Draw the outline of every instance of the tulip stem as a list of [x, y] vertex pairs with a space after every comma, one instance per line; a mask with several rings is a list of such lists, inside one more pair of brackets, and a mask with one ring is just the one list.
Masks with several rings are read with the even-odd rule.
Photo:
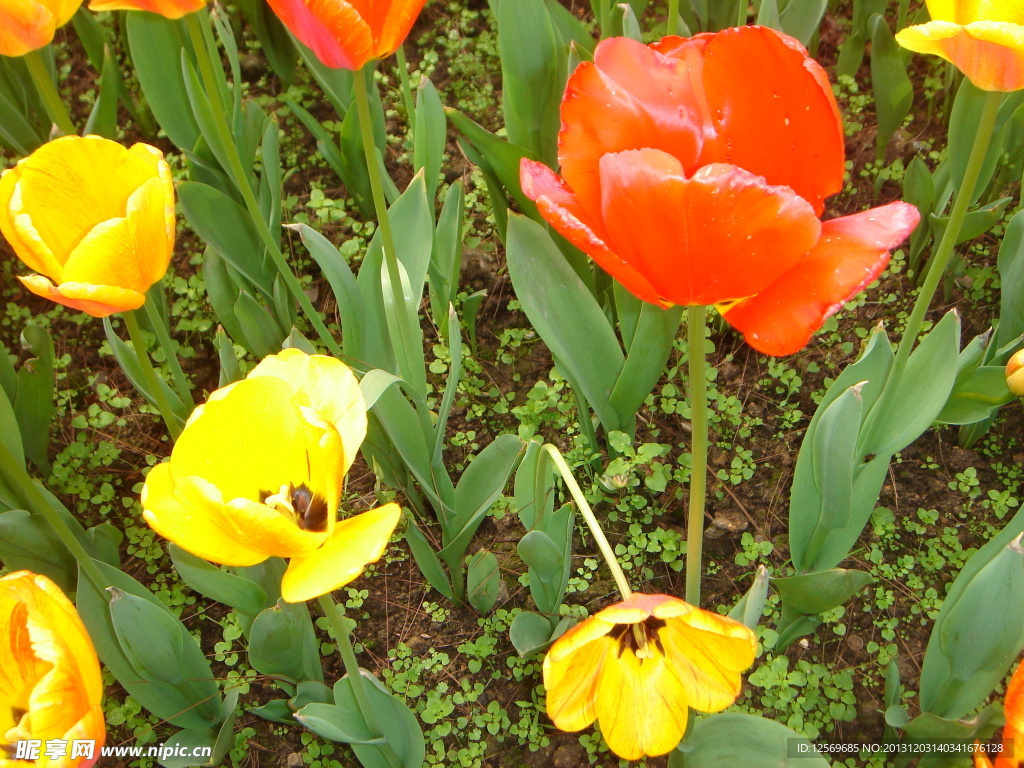
[[409, 136], [415, 144], [415, 132], [416, 112], [415, 101], [413, 97], [407, 62], [405, 57], [404, 43], [396, 48], [396, 67], [398, 71], [401, 91], [406, 111], [407, 127]]
[[167, 428], [173, 440], [177, 440], [182, 430], [181, 421], [174, 413], [155, 370], [150, 360], [134, 310], [121, 313], [123, 318], [138, 360], [146, 385], [150, 390]]
[[367, 694], [364, 680], [351, 641], [351, 633], [355, 626], [355, 622], [344, 615], [343, 607], [335, 602], [332, 593], [317, 598], [323, 612], [328, 619], [340, 653], [359, 711], [372, 734], [381, 740], [379, 744], [375, 744], [388, 762], [394, 768], [401, 768], [401, 761], [379, 727]]
[[891, 373], [894, 377], [901, 372], [920, 332], [923, 321], [955, 247], [974, 193], [991, 139], [998, 111], [1004, 96], [1003, 92], [988, 92], [984, 103], [976, 136], [960, 187], [956, 194], [945, 231], [937, 248], [930, 259], [926, 276], [899, 344]]
[[685, 593], [687, 602], [699, 608], [701, 585], [702, 563], [703, 525], [705, 503], [708, 449], [707, 389], [705, 343], [706, 307], [701, 305], [687, 307], [689, 388], [691, 416], [691, 465], [687, 528]]
[[35, 86], [49, 118], [66, 135], [76, 135], [77, 131], [71, 119], [66, 106], [58, 91], [43, 54], [47, 47], [28, 52], [23, 57]]
[[0, 472], [24, 492], [24, 499], [31, 509], [42, 515], [57, 536], [74, 557], [83, 573], [100, 595], [105, 595], [106, 582], [93, 560], [61, 515], [49, 502], [40, 489], [4, 441], [0, 439]]
[[600, 551], [611, 571], [617, 586], [624, 601], [632, 595], [632, 590], [618, 560], [599, 523], [590, 505], [577, 482], [571, 470], [556, 447], [550, 444], [545, 444], [544, 449], [553, 462], [592, 533]]
[[214, 66], [205, 41], [204, 22], [199, 18], [200, 12], [185, 14], [184, 19], [189, 33], [206, 94], [209, 99], [215, 119], [215, 129], [222, 144], [227, 148], [229, 171], [236, 187], [242, 196], [252, 221], [287, 288], [301, 308], [323, 343], [335, 357], [344, 357], [343, 352], [292, 272], [262, 213], [239, 154], [236, 142], [228, 122], [227, 110], [221, 98], [220, 82], [226, 78], [221, 65]]
[[154, 303], [148, 299], [144, 305], [148, 318], [155, 331], [158, 340], [164, 351], [167, 364], [171, 372], [176, 391], [183, 403], [194, 406], [195, 402], [187, 379], [181, 367], [174, 344], [173, 344], [167, 329], [158, 315]]
[[677, 30], [679, 11], [679, 0], [668, 0], [668, 14], [666, 26], [666, 36], [677, 35]]
[[397, 347], [398, 372], [409, 382], [417, 381], [411, 370], [406, 370], [411, 364], [412, 341], [406, 334], [408, 312], [387, 204], [384, 193], [373, 132], [368, 92], [364, 72], [355, 72], [354, 83], [354, 93], [364, 153], [374, 206], [381, 232], [384, 261], [391, 290], [398, 333], [391, 336]]

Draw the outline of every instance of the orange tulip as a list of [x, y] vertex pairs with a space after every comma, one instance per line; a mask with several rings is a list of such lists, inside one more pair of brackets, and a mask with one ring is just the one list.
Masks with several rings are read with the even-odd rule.
[[953, 64], [981, 90], [1006, 92], [1024, 89], [1024, 3], [1019, 0], [926, 0], [932, 22], [909, 27], [896, 34], [897, 43], [912, 51], [937, 55]]
[[0, 0], [0, 55], [9, 56], [21, 56], [31, 51], [44, 47], [51, 42], [57, 29], [69, 21], [81, 5], [82, 0]]
[[[798, 351], [829, 316], [877, 277], [889, 260], [889, 251], [911, 232], [920, 218], [913, 206], [899, 202], [852, 216], [821, 222], [825, 198], [841, 189], [844, 171], [844, 143], [841, 119], [825, 73], [796, 40], [763, 27], [749, 26], [685, 39], [671, 36], [649, 46], [621, 37], [599, 43], [592, 62], [582, 63], [569, 79], [562, 104], [559, 142], [560, 178], [544, 164], [527, 160], [520, 164], [523, 190], [555, 229], [584, 251], [640, 299], [661, 305], [717, 305], [729, 322], [742, 331], [751, 345], [766, 354], [783, 355]], [[758, 71], [771, 73], [768, 78], [752, 77]]]
[[975, 753], [975, 768], [1021, 768], [1024, 764], [1024, 664], [1020, 664], [1012, 677], [1007, 687], [1004, 704], [1006, 721], [1002, 737], [1002, 750], [992, 763], [983, 750]]
[[675, 748], [686, 730], [689, 707], [703, 712], [718, 712], [732, 704], [741, 692], [741, 672], [752, 664], [757, 650], [754, 635], [746, 626], [726, 617], [699, 609], [672, 596], [638, 594], [611, 606], [571, 628], [552, 645], [542, 664], [549, 716], [561, 731], [579, 731], [598, 720], [606, 743], [615, 754], [630, 760], [665, 754]]
[[403, 43], [426, 0], [268, 0], [271, 7], [285, 25], [302, 43], [311, 48], [321, 62], [329, 67], [353, 70], [359, 70], [369, 61], [389, 56]]
[[[0, 578], [0, 657], [4, 659], [0, 677], [0, 753], [14, 759], [18, 752], [18, 743], [35, 744], [39, 751], [37, 760], [0, 759], [0, 765], [29, 768], [87, 768], [95, 763], [105, 739], [105, 726], [101, 703], [103, 688], [99, 663], [91, 641], [72, 603], [49, 578], [26, 571], [20, 571]], [[76, 755], [76, 742], [86, 742], [88, 746], [78, 745], [81, 754]], [[52, 758], [46, 755], [47, 746], [54, 750]]]
[[205, 0], [92, 0], [88, 8], [95, 12], [121, 10], [137, 10], [151, 12], [172, 19], [176, 19], [205, 7]]

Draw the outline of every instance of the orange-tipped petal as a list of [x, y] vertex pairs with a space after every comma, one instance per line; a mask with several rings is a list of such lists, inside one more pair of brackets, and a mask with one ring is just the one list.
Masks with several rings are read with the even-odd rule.
[[604, 241], [600, 226], [591, 220], [573, 193], [557, 175], [544, 164], [523, 158], [520, 168], [520, 180], [525, 195], [537, 203], [539, 212], [557, 231], [574, 245], [589, 255], [607, 272], [617, 279], [628, 290], [642, 300], [657, 304], [660, 298], [649, 280], [608, 247]]
[[926, 24], [909, 27], [897, 33], [896, 40], [902, 46], [916, 52], [937, 55], [953, 64], [981, 90], [1007, 92], [1024, 89], [1024, 25], [997, 21], [976, 21], [962, 26], [946, 21], [933, 21]]
[[271, 7], [288, 29], [304, 44], [312, 50], [320, 61], [328, 67], [352, 70], [358, 70], [374, 57], [374, 43], [372, 29], [352, 3], [344, 0], [269, 0]]
[[612, 624], [622, 624], [639, 623], [652, 616], [661, 619], [677, 618], [691, 613], [697, 609], [682, 600], [668, 595], [656, 594], [635, 593], [628, 598], [604, 609], [595, 615], [596, 619]]
[[[843, 188], [845, 149], [841, 118], [824, 71], [795, 40], [765, 27], [748, 26], [722, 31], [706, 45], [703, 80], [717, 137], [706, 145], [699, 164], [730, 163], [765, 178], [769, 184], [789, 186], [799, 196], [810, 202], [819, 217], [823, 211], [825, 198]], [[758, 71], [771, 73], [767, 80], [750, 75]]]
[[918, 211], [908, 203], [896, 202], [885, 206], [823, 223], [820, 241], [800, 262], [758, 295], [736, 305], [724, 313], [726, 320], [742, 332], [750, 345], [764, 353], [777, 356], [792, 354], [802, 348], [824, 320], [875, 279], [888, 262], [890, 250], [903, 241], [918, 224]]
[[606, 155], [600, 162], [603, 215], [609, 248], [649, 279], [663, 303], [708, 305], [743, 298], [759, 292], [799, 261], [818, 239], [821, 225], [810, 205], [786, 187], [768, 185], [764, 179], [734, 166], [719, 164], [702, 167], [689, 179], [684, 178], [682, 168], [677, 159], [657, 150], [645, 149]]
[[[607, 664], [614, 664], [617, 641], [607, 635], [610, 625], [601, 630], [602, 623], [588, 619], [569, 630], [553, 644], [543, 663], [543, 673], [546, 692], [546, 710], [553, 723], [561, 730], [570, 732], [582, 730], [592, 724], [597, 718], [597, 702], [601, 677]], [[565, 649], [585, 636], [597, 633], [579, 652], [565, 653]], [[583, 631], [575, 635], [569, 634], [581, 626]]]
[[978, 21], [992, 21], [1024, 24], [1024, 0], [925, 0], [931, 19], [951, 22], [964, 25]]
[[5, 0], [0, 7], [0, 55], [15, 57], [43, 47], [52, 40], [57, 26], [55, 15], [46, 5], [35, 0]]
[[348, 0], [371, 28], [374, 41], [373, 58], [383, 58], [395, 52], [405, 39], [425, 3], [425, 0], [388, 0], [384, 2], [377, 0]]
[[318, 549], [300, 557], [293, 557], [282, 580], [281, 591], [284, 600], [290, 602], [304, 601], [332, 592], [357, 578], [369, 563], [376, 562], [384, 554], [391, 536], [401, 517], [400, 507], [393, 502], [383, 506], [338, 522], [331, 536]]
[[169, 19], [177, 19], [189, 13], [195, 12], [205, 6], [205, 0], [92, 0], [89, 5], [89, 9], [95, 12], [122, 10], [137, 10], [155, 13]]
[[135, 291], [114, 286], [85, 284], [71, 282], [56, 286], [48, 279], [41, 275], [18, 276], [19, 281], [32, 293], [96, 317], [106, 317], [114, 313], [141, 308], [145, 301], [145, 294]]

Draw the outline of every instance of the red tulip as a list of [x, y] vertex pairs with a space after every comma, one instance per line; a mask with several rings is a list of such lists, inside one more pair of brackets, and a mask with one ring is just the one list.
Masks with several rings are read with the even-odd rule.
[[780, 356], [800, 350], [828, 316], [876, 278], [888, 262], [889, 252], [913, 230], [920, 218], [914, 206], [899, 202], [851, 216], [821, 222], [825, 199], [842, 188], [845, 161], [842, 122], [825, 73], [797, 41], [765, 27], [743, 27], [686, 39], [671, 36], [649, 46], [622, 37], [599, 43], [592, 63], [581, 64], [570, 78], [562, 104], [559, 143], [561, 178], [540, 162], [522, 161], [521, 184], [547, 221], [638, 297], [661, 306], [715, 304], [759, 351]]

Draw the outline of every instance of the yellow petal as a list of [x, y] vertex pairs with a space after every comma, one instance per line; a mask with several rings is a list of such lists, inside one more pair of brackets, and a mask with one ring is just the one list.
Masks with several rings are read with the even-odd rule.
[[550, 664], [557, 665], [581, 648], [607, 634], [614, 628], [615, 624], [602, 620], [601, 615], [603, 611], [580, 622], [569, 629], [554, 642], [547, 653], [546, 658], [551, 660]]
[[1024, 26], [1002, 22], [978, 21], [964, 26], [944, 21], [933, 21], [926, 24], [909, 27], [897, 33], [896, 38], [900, 45], [916, 52], [937, 55], [954, 64], [981, 90], [1006, 92], [1024, 89]]
[[298, 602], [311, 599], [335, 590], [357, 578], [368, 564], [377, 561], [384, 553], [391, 536], [400, 518], [400, 507], [396, 504], [390, 503], [381, 507], [338, 522], [330, 538], [318, 549], [305, 556], [292, 558], [282, 581], [282, 598], [289, 602]]
[[571, 653], [557, 653], [556, 648], [565, 636], [579, 627], [585, 628], [568, 644], [572, 645], [581, 637], [588, 636], [600, 629], [603, 623], [588, 619], [574, 627], [555, 642], [544, 659], [543, 670], [547, 712], [555, 726], [564, 731], [578, 731], [592, 724], [597, 719], [597, 694], [603, 668], [606, 663], [614, 663], [618, 642], [607, 635], [608, 629], [582, 645], [576, 645]]
[[3, 198], [5, 212], [3, 229], [5, 235], [21, 260], [29, 266], [56, 281], [60, 281], [63, 269], [62, 261], [59, 261], [35, 229], [30, 215], [24, 211], [22, 189], [19, 181], [21, 162], [13, 171], [5, 174], [3, 193], [10, 195]]
[[951, 22], [963, 25], [978, 21], [994, 21], [1024, 24], [1024, 0], [927, 0], [927, 5], [931, 19]]
[[621, 757], [634, 761], [645, 755], [654, 756], [666, 754], [676, 747], [682, 737], [688, 721], [687, 691], [670, 667], [674, 660], [668, 661], [656, 651], [652, 657], [640, 660], [629, 650], [609, 659], [602, 670], [597, 705], [597, 716], [601, 732], [610, 749]]
[[204, 7], [206, 0], [92, 0], [89, 6], [90, 10], [97, 12], [119, 10], [138, 10], [152, 12], [170, 19], [176, 19]]
[[307, 531], [300, 528], [294, 519], [253, 500], [239, 498], [228, 501], [223, 510], [224, 517], [222, 527], [233, 526], [239, 541], [244, 541], [247, 545], [273, 556], [286, 558], [306, 556], [319, 548], [328, 537], [328, 532]]
[[0, 7], [0, 55], [9, 56], [20, 56], [47, 45], [53, 38], [57, 24], [54, 15], [45, 5], [33, 0], [5, 0]]
[[105, 317], [116, 312], [137, 309], [145, 303], [145, 295], [132, 290], [111, 286], [96, 285], [77, 283], [65, 283], [55, 287], [52, 282], [41, 275], [32, 275], [17, 278], [32, 293], [97, 317]]

